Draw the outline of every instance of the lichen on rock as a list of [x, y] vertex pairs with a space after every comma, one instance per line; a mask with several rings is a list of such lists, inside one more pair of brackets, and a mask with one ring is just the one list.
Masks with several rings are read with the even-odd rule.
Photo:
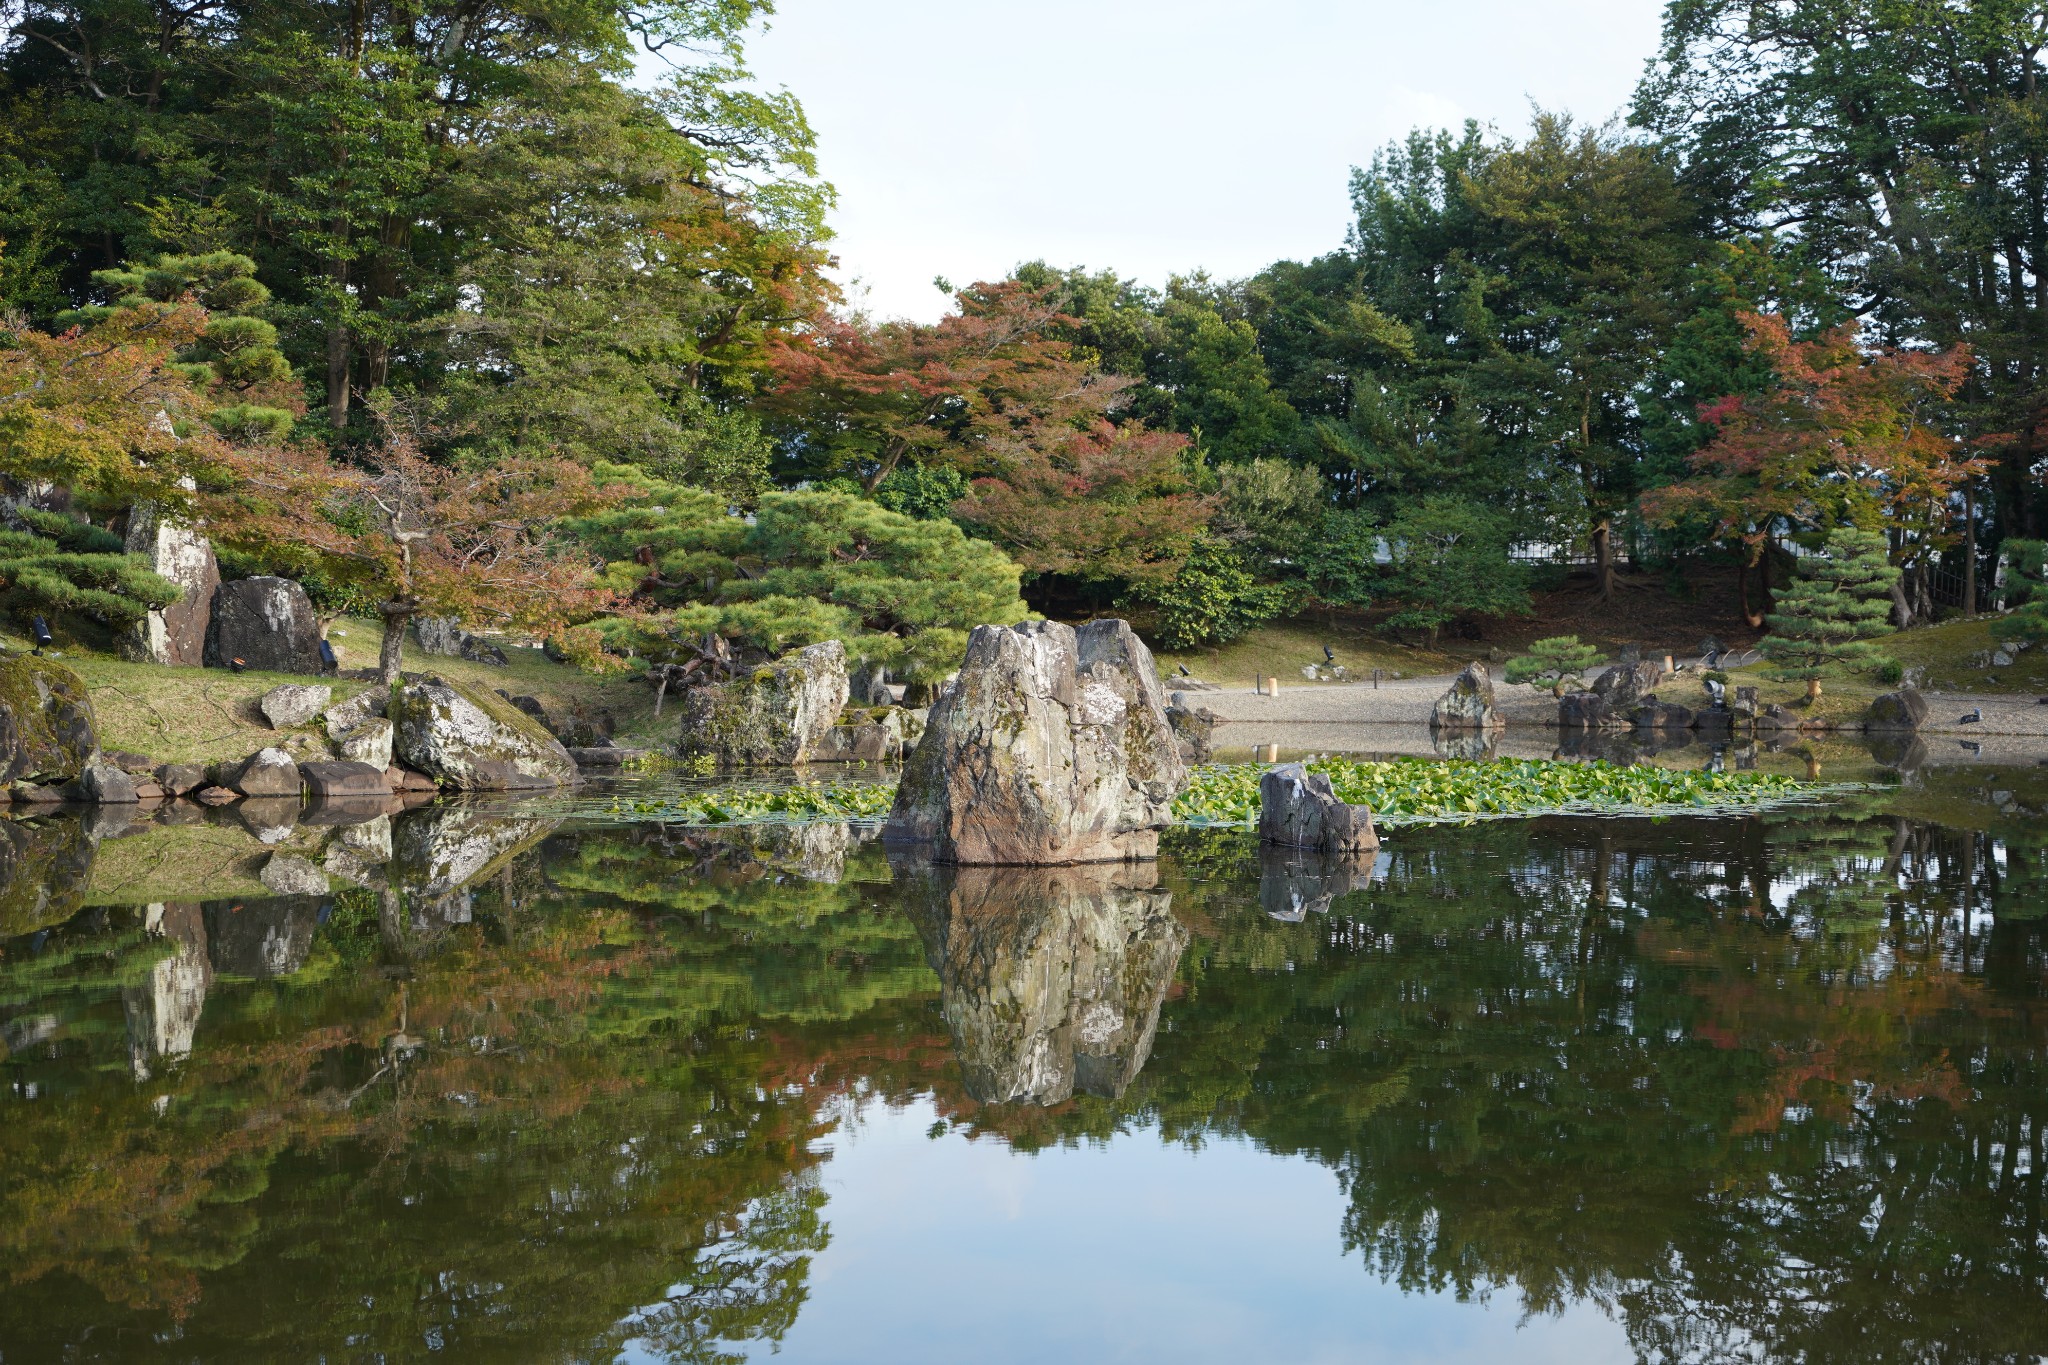
[[538, 723], [490, 691], [432, 676], [393, 688], [387, 714], [393, 725], [393, 752], [401, 762], [436, 779], [443, 786], [473, 791], [546, 789], [571, 784], [576, 780], [576, 766], [564, 747]]
[[74, 671], [52, 660], [31, 655], [12, 655], [0, 659], [0, 782], [62, 783], [80, 777], [98, 754], [99, 746], [95, 716], [85, 683]]
[[1049, 865], [1151, 858], [1157, 851], [1157, 831], [1172, 822], [1171, 805], [1187, 779], [1150, 652], [1125, 622], [1102, 619], [1078, 628], [1046, 621], [974, 630], [957, 682], [931, 708], [925, 733], [906, 765], [885, 835], [893, 844], [922, 846], [938, 861], [973, 864]]
[[849, 695], [845, 648], [838, 640], [830, 640], [807, 647], [724, 683], [694, 689], [685, 695], [679, 749], [684, 757], [708, 756], [723, 766], [786, 766], [812, 761], [839, 718]]

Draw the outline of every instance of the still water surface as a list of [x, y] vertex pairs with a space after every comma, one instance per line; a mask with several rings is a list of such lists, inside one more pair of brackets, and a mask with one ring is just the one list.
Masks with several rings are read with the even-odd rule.
[[[1954, 770], [1815, 810], [1739, 819], [1522, 821], [1399, 830], [1370, 868], [1264, 858], [1239, 834], [1181, 835], [1156, 867], [950, 873], [897, 859], [844, 826], [711, 833], [521, 808], [433, 807], [351, 823], [216, 821], [137, 833], [53, 823], [0, 830], [0, 1363], [37, 1361], [1140, 1361], [1994, 1361], [2048, 1353], [2048, 1265], [2040, 1183], [2048, 1102], [2048, 783], [2035, 770]], [[278, 897], [279, 870], [327, 884]]]

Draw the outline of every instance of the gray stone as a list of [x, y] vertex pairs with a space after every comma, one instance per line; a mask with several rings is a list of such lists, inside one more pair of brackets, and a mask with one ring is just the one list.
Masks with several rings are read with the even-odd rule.
[[330, 702], [333, 690], [327, 685], [282, 684], [267, 691], [259, 701], [258, 706], [271, 728], [280, 730], [310, 723]]
[[640, 748], [606, 745], [569, 747], [568, 752], [579, 768], [621, 768], [644, 759], [650, 751], [644, 748]]
[[825, 733], [816, 746], [808, 761], [819, 763], [854, 762], [865, 763], [891, 761], [901, 756], [901, 737], [885, 723], [869, 722], [835, 725]]
[[139, 504], [130, 513], [124, 547], [127, 553], [144, 557], [147, 569], [177, 584], [182, 592], [177, 601], [150, 611], [130, 632], [122, 645], [130, 659], [170, 666], [198, 667], [203, 663], [216, 592], [221, 582], [216, 556], [208, 538], [163, 516], [153, 504]]
[[110, 763], [98, 761], [88, 765], [78, 782], [82, 799], [99, 804], [134, 804], [139, 800], [135, 780], [125, 771]]
[[370, 719], [384, 715], [389, 697], [388, 691], [381, 687], [371, 687], [328, 707], [322, 713], [322, 719], [331, 740], [339, 740]]
[[1505, 722], [1495, 708], [1494, 692], [1489, 672], [1484, 663], [1475, 660], [1467, 665], [1444, 695], [1433, 706], [1430, 723], [1432, 729], [1455, 730], [1492, 730], [1504, 728]]
[[134, 751], [110, 750], [103, 753], [105, 760], [132, 776], [142, 777], [151, 774], [156, 765], [149, 756]]
[[307, 860], [291, 853], [279, 851], [271, 854], [258, 874], [258, 880], [276, 895], [325, 895], [330, 889], [327, 874]]
[[1694, 712], [1681, 704], [1662, 702], [1653, 694], [1643, 698], [1631, 714], [1636, 728], [1669, 731], [1689, 730], [1694, 722]]
[[1918, 690], [1902, 689], [1881, 695], [1873, 700], [1865, 723], [1868, 730], [1909, 732], [1916, 731], [1926, 724], [1930, 715], [1930, 705]]
[[894, 844], [924, 846], [938, 861], [980, 864], [1047, 865], [1151, 858], [1186, 777], [1150, 652], [1123, 620], [1098, 620], [1077, 629], [1051, 621], [975, 628], [956, 684], [932, 707], [925, 733], [907, 762], [884, 837]]
[[541, 726], [494, 693], [433, 676], [394, 687], [388, 714], [395, 728], [393, 750], [399, 761], [436, 779], [440, 785], [461, 790], [511, 790], [556, 788], [575, 781], [576, 766], [562, 745]]
[[693, 689], [684, 695], [680, 750], [684, 757], [709, 756], [724, 766], [789, 765], [812, 761], [818, 745], [838, 720], [849, 693], [844, 646], [835, 639], [810, 646], [723, 683]]
[[299, 766], [299, 772], [307, 792], [316, 798], [355, 798], [359, 797], [381, 799], [388, 795], [382, 768], [346, 759], [311, 761]]
[[99, 750], [96, 722], [86, 686], [76, 673], [53, 660], [24, 654], [0, 658], [0, 782], [60, 783], [80, 777]]
[[1214, 753], [1214, 729], [1221, 718], [1209, 708], [1189, 706], [1183, 693], [1175, 692], [1165, 713], [1183, 761], [1188, 764], [1207, 763]]
[[155, 769], [155, 780], [166, 793], [173, 796], [183, 796], [206, 784], [205, 770], [198, 765], [186, 764], [164, 764]]
[[1653, 691], [1663, 677], [1663, 669], [1660, 663], [1632, 658], [1626, 650], [1623, 660], [1599, 674], [1592, 685], [1592, 691], [1606, 702], [1616, 716], [1629, 716], [1647, 693]]
[[341, 758], [370, 766], [380, 771], [392, 764], [395, 728], [390, 720], [374, 716], [351, 729], [338, 742], [337, 749]]
[[509, 661], [501, 649], [487, 641], [464, 630], [457, 619], [445, 617], [419, 617], [414, 619], [412, 627], [415, 640], [422, 653], [433, 656], [455, 658], [497, 666], [507, 666]]
[[1566, 692], [1558, 701], [1558, 724], [1560, 729], [1581, 730], [1605, 728], [1618, 722], [1608, 701], [1598, 694], [1590, 691]]
[[2000, 649], [1992, 654], [1990, 661], [1991, 667], [2010, 667], [2014, 661], [2014, 656], [2006, 650]]
[[300, 584], [280, 577], [259, 576], [220, 584], [215, 593], [204, 659], [208, 667], [228, 668], [238, 660], [248, 669], [313, 675], [321, 672], [319, 620], [309, 599]]
[[867, 664], [852, 673], [849, 679], [849, 702], [855, 705], [871, 707], [886, 707], [894, 704], [895, 696], [890, 686], [887, 669], [879, 664]]
[[268, 747], [256, 753], [244, 762], [230, 785], [245, 797], [299, 797], [302, 785], [298, 764], [280, 748]]
[[1150, 1056], [1161, 1006], [1189, 934], [1171, 914], [1171, 898], [1148, 867], [1120, 865], [1024, 869], [933, 865], [898, 854], [892, 861], [901, 903], [916, 927], [941, 985], [940, 1005], [969, 1095], [983, 1103], [1061, 1104], [1078, 1092], [1113, 1100], [1123, 1094]]
[[1346, 804], [1337, 798], [1327, 775], [1308, 772], [1303, 764], [1293, 763], [1269, 769], [1260, 776], [1259, 839], [1264, 844], [1347, 854], [1376, 849], [1379, 843], [1368, 807]]

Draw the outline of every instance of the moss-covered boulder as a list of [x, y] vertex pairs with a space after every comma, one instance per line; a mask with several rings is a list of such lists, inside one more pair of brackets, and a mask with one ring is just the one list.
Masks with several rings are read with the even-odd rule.
[[0, 658], [0, 782], [28, 781], [46, 785], [80, 778], [99, 750], [95, 718], [86, 686], [76, 673], [51, 659], [19, 654]]
[[404, 682], [393, 689], [387, 716], [393, 723], [393, 752], [401, 763], [430, 776], [444, 787], [473, 791], [550, 789], [573, 783], [577, 768], [567, 751], [543, 726], [492, 692], [432, 676], [416, 682]]
[[843, 644], [835, 640], [812, 645], [720, 685], [695, 689], [686, 695], [679, 748], [685, 757], [709, 756], [724, 766], [790, 765], [817, 760], [819, 749], [839, 720], [850, 691]]

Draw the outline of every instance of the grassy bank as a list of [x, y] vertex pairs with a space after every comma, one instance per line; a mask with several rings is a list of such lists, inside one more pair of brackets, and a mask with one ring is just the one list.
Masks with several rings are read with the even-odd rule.
[[[336, 701], [376, 684], [345, 678], [171, 667], [126, 661], [110, 655], [75, 650], [62, 653], [61, 662], [77, 671], [91, 691], [103, 748], [144, 753], [160, 762], [207, 763], [239, 758], [266, 746], [290, 742], [292, 734], [271, 729], [256, 705], [265, 692], [282, 683], [317, 683], [333, 687]], [[546, 658], [538, 648], [506, 647], [507, 667], [427, 655], [411, 646], [403, 657], [406, 672], [438, 674], [479, 687], [535, 696], [552, 709], [567, 710], [578, 705], [611, 711], [621, 745], [664, 747], [675, 739], [676, 712], [672, 704], [656, 719], [653, 692], [637, 675], [596, 676]], [[329, 631], [343, 672], [375, 667], [382, 642], [381, 622], [342, 618]], [[321, 737], [316, 723], [304, 731], [312, 740]]]

